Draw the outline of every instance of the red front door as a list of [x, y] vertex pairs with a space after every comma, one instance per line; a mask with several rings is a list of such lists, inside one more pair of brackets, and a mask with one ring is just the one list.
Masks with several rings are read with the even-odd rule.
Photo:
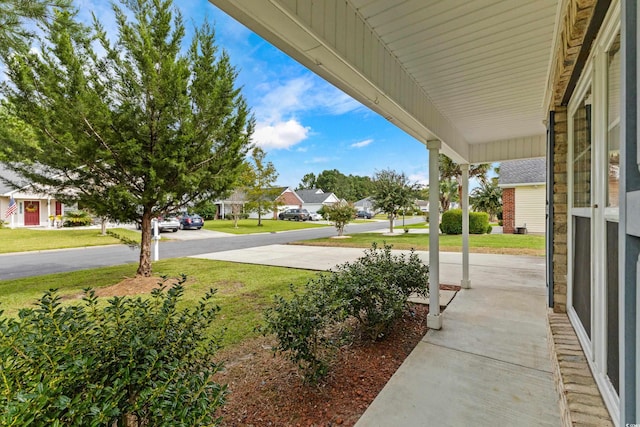
[[40, 225], [40, 202], [36, 200], [37, 201], [24, 201], [24, 226], [36, 226]]

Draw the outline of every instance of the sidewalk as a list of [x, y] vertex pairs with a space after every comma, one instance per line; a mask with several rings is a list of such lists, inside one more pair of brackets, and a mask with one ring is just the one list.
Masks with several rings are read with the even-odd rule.
[[[405, 361], [359, 420], [356, 427], [487, 426], [560, 426], [560, 415], [547, 342], [547, 326], [545, 297], [544, 258], [533, 257], [481, 254], [470, 254], [470, 270], [472, 289], [460, 291], [444, 313], [442, 330], [430, 330]], [[315, 247], [290, 245], [273, 245], [262, 247], [201, 255], [196, 257], [230, 261], [323, 270], [344, 262], [353, 260], [362, 255], [363, 249]], [[461, 279], [461, 253], [440, 253], [440, 282], [448, 284], [459, 284]], [[428, 262], [428, 252], [420, 252], [421, 259]]]

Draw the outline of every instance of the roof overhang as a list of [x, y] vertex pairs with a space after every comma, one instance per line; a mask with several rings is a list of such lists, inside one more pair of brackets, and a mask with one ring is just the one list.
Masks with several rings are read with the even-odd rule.
[[432, 140], [443, 141], [442, 151], [455, 161], [465, 163], [488, 162], [545, 156], [545, 100], [560, 0], [507, 1], [427, 0], [392, 1], [388, 0], [326, 0], [322, 1], [294, 0], [209, 0], [214, 4], [311, 70], [384, 117], [423, 143]]

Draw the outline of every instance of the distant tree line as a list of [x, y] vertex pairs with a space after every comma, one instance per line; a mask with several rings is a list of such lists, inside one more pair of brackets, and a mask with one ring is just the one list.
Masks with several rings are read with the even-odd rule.
[[351, 202], [355, 202], [371, 195], [375, 187], [372, 179], [368, 176], [346, 175], [335, 169], [323, 171], [316, 176], [314, 173], [306, 173], [295, 190], [319, 188], [328, 193], [333, 192], [340, 198]]

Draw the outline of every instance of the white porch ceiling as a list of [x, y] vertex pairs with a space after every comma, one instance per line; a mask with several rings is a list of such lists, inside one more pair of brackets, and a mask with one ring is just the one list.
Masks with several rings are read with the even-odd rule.
[[385, 117], [424, 143], [432, 139], [440, 139], [444, 145], [443, 151], [459, 162], [496, 161], [545, 155], [545, 92], [553, 49], [558, 0], [209, 0], [214, 4], [312, 70]]

